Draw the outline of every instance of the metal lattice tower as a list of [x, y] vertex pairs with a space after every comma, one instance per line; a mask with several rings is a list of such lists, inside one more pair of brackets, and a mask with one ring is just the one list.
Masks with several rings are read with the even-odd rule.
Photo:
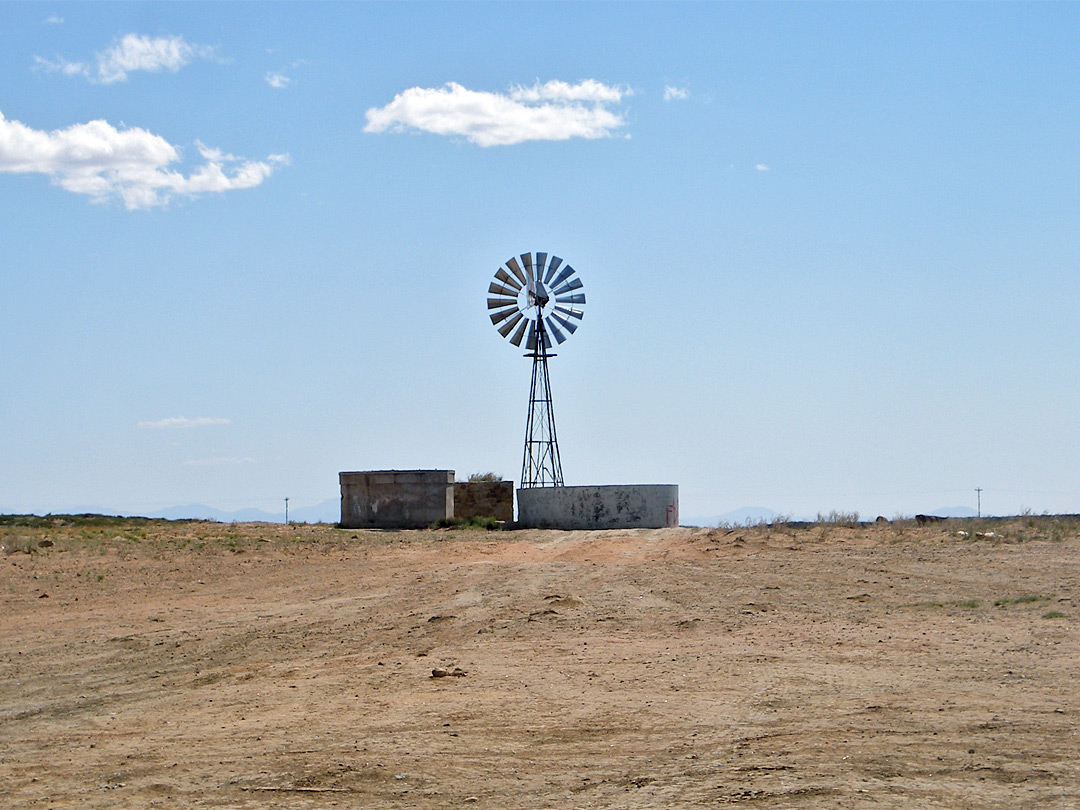
[[582, 283], [571, 266], [563, 263], [561, 258], [538, 252], [510, 258], [496, 273], [494, 281], [490, 284], [487, 302], [491, 320], [502, 335], [517, 347], [526, 339], [526, 357], [533, 359], [528, 418], [520, 484], [522, 488], [564, 486], [554, 418], [548, 367], [552, 337], [559, 345], [575, 332], [583, 316], [581, 308], [585, 303]]
[[537, 347], [529, 354], [524, 356], [533, 358], [529, 408], [521, 475], [521, 488], [564, 485], [553, 410], [547, 358], [556, 356], [547, 352], [545, 334], [542, 320], [536, 320], [531, 328], [538, 334], [529, 340]]

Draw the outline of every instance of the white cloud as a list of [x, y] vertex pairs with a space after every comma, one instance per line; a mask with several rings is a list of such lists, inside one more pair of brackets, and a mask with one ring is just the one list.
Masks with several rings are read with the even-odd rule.
[[210, 458], [187, 460], [183, 462], [183, 466], [198, 467], [231, 466], [250, 463], [254, 463], [255, 459], [251, 457], [208, 457]]
[[209, 58], [213, 52], [211, 48], [188, 43], [180, 36], [152, 38], [128, 33], [117, 44], [97, 55], [98, 78], [104, 84], [127, 80], [127, 73], [135, 71], [158, 72], [164, 70], [175, 72], [195, 58]]
[[765, 164], [760, 163], [755, 165], [755, 170], [762, 172], [766, 172], [770, 171], [770, 167]]
[[688, 98], [690, 94], [688, 89], [675, 87], [669, 85], [664, 88], [663, 101], [684, 100]]
[[149, 72], [176, 71], [196, 58], [212, 58], [213, 48], [186, 42], [181, 36], [152, 37], [130, 33], [124, 36], [109, 48], [95, 55], [96, 61], [93, 67], [85, 62], [70, 61], [60, 58], [51, 60], [36, 56], [36, 63], [45, 69], [70, 75], [81, 75], [92, 81], [104, 84], [126, 81], [129, 73], [139, 71]]
[[202, 417], [191, 419], [180, 416], [164, 418], [154, 421], [140, 421], [137, 426], [141, 429], [187, 429], [201, 427], [227, 425], [233, 424], [230, 418]]
[[51, 14], [45, 21], [46, 24], [64, 24], [64, 18], [59, 16], [55, 14]]
[[587, 80], [575, 85], [554, 81], [528, 88], [515, 87], [507, 94], [471, 90], [452, 82], [441, 88], [411, 88], [399, 94], [385, 107], [367, 109], [365, 133], [399, 132], [411, 128], [442, 135], [459, 135], [480, 146], [510, 145], [533, 140], [564, 140], [577, 137], [591, 139], [609, 137], [624, 124], [626, 119], [603, 106], [619, 101], [632, 91], [604, 85], [594, 80]]
[[554, 79], [542, 85], [537, 82], [532, 88], [516, 86], [510, 91], [510, 97], [517, 101], [527, 102], [550, 101], [580, 101], [604, 103], [616, 103], [624, 96], [633, 94], [629, 89], [607, 86], [595, 80], [585, 80], [574, 86]]
[[79, 62], [69, 62], [62, 59], [58, 59], [54, 61], [46, 59], [37, 55], [34, 60], [38, 66], [43, 68], [52, 72], [58, 72], [68, 75], [76, 75], [89, 76], [89, 65]]
[[268, 72], [264, 77], [266, 82], [273, 88], [280, 89], [287, 87], [291, 80], [289, 77], [279, 72]]
[[307, 65], [307, 60], [303, 59], [295, 59], [286, 66], [278, 70], [269, 71], [264, 74], [264, 79], [268, 85], [276, 89], [283, 89], [292, 84], [293, 78], [288, 75], [286, 71], [293, 71], [302, 66]]
[[168, 167], [182, 159], [181, 150], [161, 137], [140, 128], [117, 129], [102, 119], [49, 132], [33, 129], [17, 121], [7, 120], [0, 112], [0, 172], [46, 174], [56, 184], [68, 191], [88, 195], [97, 203], [119, 198], [129, 211], [165, 205], [173, 195], [194, 197], [204, 193], [219, 192], [257, 186], [272, 174], [277, 165], [288, 163], [288, 155], [271, 155], [264, 161], [243, 160], [197, 143], [200, 154], [206, 162], [186, 175]]

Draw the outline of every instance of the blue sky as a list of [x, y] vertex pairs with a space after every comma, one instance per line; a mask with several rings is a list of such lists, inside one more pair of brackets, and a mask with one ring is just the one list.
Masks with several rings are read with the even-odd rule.
[[803, 516], [835, 509], [891, 516], [974, 502], [978, 486], [987, 512], [1080, 512], [1078, 193], [1080, 186], [1080, 6], [1073, 4], [288, 4], [32, 4], [4, 4], [0, 17], [0, 512], [57, 511], [88, 506], [139, 512], [196, 501], [227, 509], [312, 504], [337, 497], [338, 470], [436, 468], [519, 476], [530, 364], [491, 327], [484, 304], [488, 282], [507, 257], [527, 251], [551, 251], [576, 267], [589, 299], [582, 327], [550, 363], [566, 484], [679, 483], [684, 518], [757, 505]]

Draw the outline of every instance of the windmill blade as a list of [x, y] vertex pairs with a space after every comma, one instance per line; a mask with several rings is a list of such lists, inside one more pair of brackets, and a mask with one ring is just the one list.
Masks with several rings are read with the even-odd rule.
[[551, 261], [548, 267], [547, 273], [544, 279], [544, 284], [550, 286], [550, 282], [561, 264], [563, 260], [556, 256], [552, 256]]
[[538, 334], [537, 329], [534, 328], [529, 331], [529, 335], [526, 344], [526, 349], [529, 351], [535, 351], [537, 347], [537, 336]]
[[574, 268], [567, 264], [558, 275], [554, 278], [549, 286], [554, 287], [558, 287], [575, 273]]
[[507, 260], [506, 265], [516, 278], [520, 281], [522, 285], [526, 285], [528, 283], [518, 264], [516, 257], [513, 257]]
[[577, 310], [567, 308], [559, 306], [557, 306], [553, 309], [561, 314], [575, 318], [580, 321], [583, 317], [583, 313]]
[[509, 306], [517, 307], [517, 299], [516, 298], [487, 298], [487, 309], [494, 309]]
[[489, 287], [488, 292], [493, 294], [517, 298], [517, 290], [506, 286], [501, 285], [495, 282], [492, 282]]
[[547, 328], [554, 337], [558, 344], [562, 343], [568, 338], [556, 325], [553, 321], [554, 320], [550, 315], [545, 321]]
[[529, 326], [530, 322], [527, 318], [523, 318], [516, 331], [510, 341], [514, 346], [520, 346], [526, 330]]
[[563, 304], [586, 304], [585, 294], [578, 294], [556, 297], [556, 302]]
[[571, 279], [560, 287], [552, 291], [554, 295], [561, 295], [576, 289], [582, 288], [583, 284], [579, 278], [576, 277]]
[[490, 316], [492, 323], [496, 325], [510, 316], [520, 313], [516, 306], [499, 312], [491, 313]]
[[559, 315], [553, 312], [549, 317], [566, 329], [571, 335], [575, 332], [578, 326], [579, 325], [565, 318], [560, 317]]
[[[498, 330], [503, 337], [507, 337], [510, 333], [523, 317], [523, 316], [520, 312], [516, 312], [506, 323], [499, 327]], [[492, 316], [493, 320], [494, 322], [494, 316]]]
[[543, 252], [537, 252], [535, 255], [535, 278], [542, 283], [547, 259], [547, 253]]
[[521, 254], [521, 259], [524, 266], [524, 270], [526, 277], [531, 284], [534, 280], [535, 276], [533, 269], [533, 257], [531, 253], [524, 254]]
[[520, 291], [522, 289], [522, 285], [513, 277], [507, 273], [504, 269], [500, 268], [496, 273], [496, 278], [510, 286], [516, 291]]

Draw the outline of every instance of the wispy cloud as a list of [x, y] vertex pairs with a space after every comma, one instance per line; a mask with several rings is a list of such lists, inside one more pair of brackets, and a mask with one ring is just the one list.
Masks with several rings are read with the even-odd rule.
[[290, 84], [291, 80], [289, 77], [280, 72], [268, 72], [264, 77], [267, 84], [276, 89], [282, 89], [286, 87]]
[[232, 424], [232, 420], [228, 418], [210, 417], [200, 417], [192, 419], [181, 416], [165, 418], [153, 421], [141, 421], [136, 425], [141, 429], [186, 429], [202, 427], [228, 425]]
[[263, 161], [243, 160], [195, 142], [204, 163], [185, 174], [170, 167], [182, 159], [182, 151], [161, 137], [140, 128], [117, 129], [102, 119], [51, 131], [36, 130], [20, 122], [6, 119], [0, 112], [0, 172], [44, 174], [66, 191], [87, 195], [97, 203], [119, 198], [128, 210], [151, 208], [164, 205], [175, 195], [192, 197], [257, 186], [270, 176], [277, 166], [288, 163], [288, 155], [270, 155]]
[[755, 165], [755, 170], [762, 172], [766, 172], [770, 171], [770, 168], [767, 164], [759, 163]]
[[46, 24], [58, 25], [64, 23], [64, 18], [59, 16], [55, 14], [51, 14], [45, 21]]
[[585, 80], [575, 85], [556, 80], [552, 80], [542, 85], [538, 82], [531, 87], [517, 86], [512, 88], [509, 95], [513, 100], [527, 103], [540, 101], [615, 103], [620, 102], [623, 96], [632, 94], [626, 89], [605, 85], [595, 80]]
[[209, 58], [214, 54], [211, 47], [187, 43], [181, 36], [152, 38], [129, 33], [115, 45], [98, 55], [98, 72], [100, 80], [105, 83], [127, 80], [127, 73], [136, 71], [157, 72], [164, 70], [175, 72], [195, 58]]
[[251, 457], [214, 457], [208, 457], [210, 458], [187, 460], [183, 462], [183, 466], [198, 467], [232, 466], [245, 464], [254, 463], [255, 459]]
[[470, 90], [452, 81], [441, 88], [411, 88], [400, 93], [386, 106], [367, 109], [365, 133], [399, 132], [414, 129], [441, 135], [461, 136], [482, 147], [518, 144], [526, 141], [580, 138], [592, 139], [610, 137], [626, 123], [623, 116], [608, 109], [607, 105], [616, 104], [631, 93], [630, 89], [608, 86], [594, 80], [586, 80], [576, 84], [554, 81], [527, 87], [515, 86], [506, 94]]
[[36, 55], [35, 60], [36, 64], [40, 67], [53, 72], [58, 72], [68, 75], [78, 75], [85, 76], [89, 74], [89, 68], [87, 64], [80, 62], [71, 62], [61, 59], [53, 60], [49, 60]]
[[105, 50], [96, 54], [94, 64], [57, 58], [52, 60], [36, 56], [36, 63], [43, 68], [71, 75], [81, 75], [92, 81], [103, 84], [127, 81], [129, 73], [140, 71], [154, 73], [163, 71], [176, 72], [185, 65], [196, 59], [205, 59], [214, 57], [212, 47], [185, 42], [182, 36], [152, 37], [131, 33], [126, 35]]
[[294, 70], [306, 64], [308, 60], [302, 59], [295, 59], [286, 66], [278, 70], [269, 71], [264, 75], [264, 79], [268, 85], [276, 89], [283, 89], [289, 86], [293, 81], [292, 77], [285, 72]]
[[664, 88], [663, 101], [684, 100], [688, 98], [690, 94], [688, 89], [675, 87], [669, 85]]

